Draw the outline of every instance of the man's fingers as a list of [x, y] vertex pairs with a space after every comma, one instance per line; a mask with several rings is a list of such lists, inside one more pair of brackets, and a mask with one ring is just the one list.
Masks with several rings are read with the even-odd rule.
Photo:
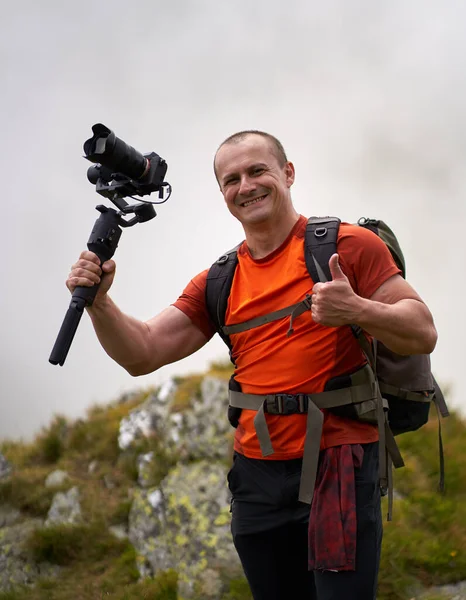
[[99, 289], [96, 298], [105, 294], [108, 290], [113, 282], [116, 266], [114, 260], [107, 260], [101, 267], [99, 258], [93, 253], [89, 251], [83, 251], [78, 260], [72, 267], [66, 281], [66, 286], [72, 294], [76, 287], [91, 287], [97, 284], [102, 284]]
[[102, 270], [106, 273], [110, 273], [114, 271], [116, 267], [116, 265], [114, 261], [113, 260], [109, 260], [102, 264]]
[[102, 271], [100, 265], [90, 261], [86, 259], [80, 258], [71, 268], [72, 272], [80, 271], [79, 275], [82, 275], [84, 271], [96, 274], [96, 275], [100, 276]]
[[66, 285], [68, 289], [72, 292], [74, 292], [74, 289], [79, 286], [87, 287], [91, 287], [97, 283], [100, 283], [100, 278], [96, 281], [88, 277], [84, 276], [76, 276], [71, 274], [66, 281]]
[[82, 259], [96, 264], [100, 266], [100, 260], [96, 254], [88, 250], [84, 250], [86, 251], [81, 252], [79, 259], [81, 260]]
[[338, 254], [333, 254], [329, 261], [329, 267], [332, 278], [333, 281], [338, 280], [347, 280], [346, 276], [341, 269], [339, 262], [339, 258]]

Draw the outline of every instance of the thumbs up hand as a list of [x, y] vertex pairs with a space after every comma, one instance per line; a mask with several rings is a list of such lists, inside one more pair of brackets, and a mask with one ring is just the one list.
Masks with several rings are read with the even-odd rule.
[[333, 254], [329, 261], [329, 269], [333, 280], [326, 282], [319, 282], [314, 285], [312, 295], [312, 306], [311, 311], [314, 322], [327, 326], [334, 327], [356, 323], [358, 322], [358, 316], [362, 308], [363, 299], [354, 292], [348, 279], [340, 267], [338, 254]]

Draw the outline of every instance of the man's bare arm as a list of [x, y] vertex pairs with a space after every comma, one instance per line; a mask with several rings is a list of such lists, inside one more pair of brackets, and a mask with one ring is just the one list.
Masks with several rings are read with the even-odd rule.
[[354, 293], [346, 276], [341, 270], [338, 261], [338, 255], [332, 255], [329, 265], [332, 275], [332, 282], [319, 283], [314, 286], [312, 310], [314, 321], [329, 326], [338, 326], [350, 324], [357, 324], [393, 351], [402, 355], [431, 353], [436, 346], [437, 334], [431, 313], [414, 289], [399, 275], [395, 275], [382, 284], [368, 300]]
[[205, 336], [182, 311], [173, 306], [168, 307], [158, 315], [145, 322], [140, 321], [121, 312], [111, 299], [107, 295], [107, 301], [103, 304], [88, 309], [97, 335], [101, 344], [110, 357], [123, 367], [133, 376], [143, 375], [154, 371], [165, 365], [182, 359], [200, 349], [208, 340]]
[[362, 299], [358, 320], [357, 324], [370, 334], [396, 353], [404, 355], [415, 354], [429, 354], [434, 350], [437, 340], [437, 333], [431, 312], [412, 287], [399, 275], [395, 275], [380, 286], [369, 300]]
[[152, 372], [165, 365], [183, 359], [199, 349], [209, 340], [183, 312], [173, 306], [168, 307], [158, 315], [145, 322], [136, 319], [123, 313], [109, 297], [108, 292], [115, 274], [115, 263], [109, 260], [101, 267], [95, 254], [85, 251], [73, 267], [66, 283], [71, 292], [79, 285], [89, 286], [100, 282], [99, 289], [92, 306], [87, 309], [99, 340], [107, 354], [134, 376], [142, 375]]

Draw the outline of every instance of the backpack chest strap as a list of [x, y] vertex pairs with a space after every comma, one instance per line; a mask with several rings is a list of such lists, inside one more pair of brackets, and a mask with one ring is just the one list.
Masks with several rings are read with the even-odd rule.
[[279, 310], [236, 324], [221, 327], [222, 333], [225, 335], [229, 335], [246, 331], [289, 316], [291, 317], [290, 326], [287, 336], [293, 334], [292, 324], [294, 319], [306, 311], [311, 309], [312, 303], [312, 299], [310, 295], [306, 295], [306, 298], [302, 301]]
[[306, 430], [299, 495], [299, 500], [308, 504], [312, 502], [317, 472], [323, 423], [323, 416], [322, 409], [354, 404], [363, 412], [374, 411], [374, 400], [377, 396], [376, 385], [372, 382], [315, 394], [300, 394], [296, 395], [282, 394], [256, 395], [239, 392], [232, 390], [228, 391], [230, 406], [257, 411], [254, 420], [254, 424], [263, 457], [270, 456], [274, 452], [266, 420], [265, 413], [283, 415], [307, 413]]

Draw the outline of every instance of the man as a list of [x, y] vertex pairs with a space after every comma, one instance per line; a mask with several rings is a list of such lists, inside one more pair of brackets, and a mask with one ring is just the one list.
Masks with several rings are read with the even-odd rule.
[[[338, 239], [338, 253], [330, 258], [331, 282], [312, 284], [304, 262], [303, 241], [306, 219], [294, 211], [290, 191], [296, 174], [279, 141], [265, 133], [248, 131], [233, 135], [218, 148], [213, 167], [228, 210], [244, 227], [245, 239], [238, 252], [238, 263], [231, 289], [225, 324], [240, 323], [291, 305], [312, 293], [312, 309], [295, 318], [292, 337], [287, 337], [289, 318], [231, 335], [236, 381], [245, 394], [309, 394], [323, 391], [328, 381], [345, 373], [352, 373], [365, 366], [365, 359], [347, 324], [356, 324], [398, 354], [428, 354], [435, 348], [437, 336], [431, 313], [411, 286], [402, 278], [384, 243], [365, 229], [342, 223]], [[297, 501], [306, 428], [306, 414], [266, 415], [274, 453], [264, 459], [253, 423], [255, 411], [243, 409], [235, 435], [235, 461], [228, 478], [232, 496], [232, 534], [255, 600], [321, 599], [344, 599], [370, 600], [375, 597], [382, 531], [378, 479], [378, 428], [325, 411], [318, 478], [310, 517], [309, 505]], [[116, 271], [113, 260], [100, 265], [96, 255], [84, 251], [68, 277], [67, 285], [71, 293], [77, 285], [101, 284], [93, 305], [88, 310], [100, 342], [109, 355], [134, 376], [146, 374], [197, 351], [215, 332], [206, 310], [205, 293], [207, 270], [193, 278], [176, 303], [145, 323], [123, 314], [107, 295]], [[332, 490], [346, 488], [354, 490], [342, 495], [346, 508], [332, 497]]]

